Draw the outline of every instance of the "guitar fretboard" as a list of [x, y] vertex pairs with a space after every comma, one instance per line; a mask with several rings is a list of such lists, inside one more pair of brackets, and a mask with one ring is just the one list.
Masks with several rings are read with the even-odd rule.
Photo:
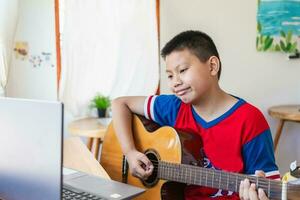
[[251, 183], [255, 183], [257, 188], [262, 188], [268, 196], [269, 198], [276, 199], [281, 199], [282, 186], [281, 182], [260, 177], [245, 175], [236, 173], [228, 172], [196, 166], [182, 164], [170, 163], [162, 161], [159, 161], [158, 166], [158, 174], [159, 178], [167, 180], [173, 181], [190, 184], [204, 186], [214, 188], [221, 189], [234, 192], [238, 192], [239, 188], [240, 182], [246, 178], [248, 178]]

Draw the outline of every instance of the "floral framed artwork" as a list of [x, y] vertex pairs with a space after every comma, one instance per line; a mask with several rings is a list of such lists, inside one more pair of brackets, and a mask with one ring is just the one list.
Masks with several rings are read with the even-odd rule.
[[259, 51], [278, 51], [288, 53], [299, 53], [300, 33], [300, 0], [258, 0], [257, 19], [257, 26], [256, 49]]

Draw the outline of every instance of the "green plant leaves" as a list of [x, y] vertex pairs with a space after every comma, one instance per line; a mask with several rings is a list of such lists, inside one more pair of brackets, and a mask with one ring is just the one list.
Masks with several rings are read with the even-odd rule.
[[258, 51], [269, 51], [267, 50], [276, 51], [282, 51], [286, 53], [294, 53], [299, 51], [297, 48], [297, 42], [295, 38], [293, 41], [293, 33], [291, 30], [286, 33], [284, 31], [280, 31], [280, 40], [276, 42], [274, 38], [275, 37], [273, 37], [269, 35], [263, 35], [259, 32], [261, 32], [261, 26], [259, 22], [258, 21], [257, 28], [257, 29], [259, 33], [257, 37], [256, 38], [256, 47]]
[[292, 31], [288, 31], [288, 33], [286, 37], [286, 43], [289, 44], [290, 44], [292, 37], [293, 33], [292, 35]]
[[273, 42], [273, 38], [272, 38], [269, 36], [267, 36], [265, 40], [264, 46], [263, 50], [265, 51], [270, 48]]
[[93, 108], [102, 109], [106, 109], [111, 105], [110, 98], [107, 96], [102, 95], [98, 93], [91, 101], [90, 107]]

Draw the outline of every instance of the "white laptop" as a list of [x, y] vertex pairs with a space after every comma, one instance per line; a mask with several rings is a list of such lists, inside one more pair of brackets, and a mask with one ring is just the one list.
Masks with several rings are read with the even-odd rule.
[[76, 173], [64, 181], [62, 185], [62, 164], [63, 124], [63, 104], [59, 102], [6, 98], [0, 98], [0, 199], [13, 200], [51, 200], [68, 199], [62, 193], [64, 184], [64, 192], [73, 194], [72, 199], [81, 199], [83, 195], [87, 199], [131, 199], [144, 191], [144, 189], [139, 188], [125, 184], [88, 175], [84, 173]]

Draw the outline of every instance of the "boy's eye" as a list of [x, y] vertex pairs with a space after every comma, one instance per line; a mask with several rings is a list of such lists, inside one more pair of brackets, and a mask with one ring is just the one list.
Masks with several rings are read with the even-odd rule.
[[180, 72], [181, 73], [185, 72], [187, 69], [186, 67], [185, 69], [181, 69]]
[[173, 76], [172, 75], [168, 75], [168, 79], [172, 79]]

